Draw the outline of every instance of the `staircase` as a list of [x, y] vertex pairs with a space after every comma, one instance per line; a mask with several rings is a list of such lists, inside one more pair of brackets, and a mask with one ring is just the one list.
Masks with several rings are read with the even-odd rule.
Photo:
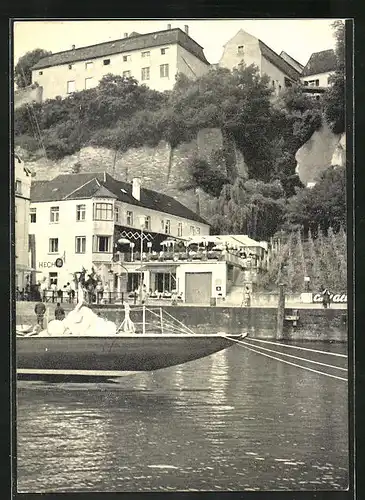
[[243, 303], [244, 299], [245, 286], [249, 285], [252, 290], [252, 284], [257, 282], [257, 269], [246, 270], [239, 269], [233, 283], [230, 288], [226, 296], [225, 304], [230, 305], [240, 305]]

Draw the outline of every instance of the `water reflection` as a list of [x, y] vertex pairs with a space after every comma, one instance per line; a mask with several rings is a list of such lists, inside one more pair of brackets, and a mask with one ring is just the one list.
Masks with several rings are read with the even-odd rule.
[[346, 383], [274, 361], [236, 346], [204, 359], [152, 373], [143, 373], [122, 379], [116, 384], [33, 384], [22, 382], [18, 384], [18, 487], [21, 492], [72, 491], [129, 491], [284, 490], [345, 489], [347, 485], [347, 412]]

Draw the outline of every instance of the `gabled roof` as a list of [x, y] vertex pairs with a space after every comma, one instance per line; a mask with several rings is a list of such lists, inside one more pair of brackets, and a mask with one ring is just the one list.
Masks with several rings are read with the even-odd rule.
[[275, 52], [273, 50], [260, 40], [259, 41], [259, 45], [262, 55], [267, 59], [274, 65], [289, 77], [296, 81], [300, 79], [300, 73]]
[[280, 56], [283, 59], [294, 67], [297, 71], [302, 72], [304, 68], [304, 66], [296, 60], [286, 52], [285, 51], [281, 51]]
[[38, 63], [33, 66], [32, 70], [39, 69], [82, 61], [86, 61], [115, 54], [124, 53], [136, 50], [143, 50], [157, 46], [173, 44], [177, 43], [194, 55], [203, 62], [209, 64], [204, 55], [203, 48], [188, 35], [179, 28], [144, 34], [140, 34], [133, 32], [131, 36], [121, 39], [78, 48], [56, 53], [41, 59]]
[[302, 73], [302, 76], [307, 76], [319, 74], [328, 72], [335, 71], [337, 64], [336, 56], [333, 49], [328, 49], [320, 52], [312, 53]]
[[132, 196], [132, 187], [131, 183], [117, 180], [105, 173], [92, 173], [66, 174], [60, 175], [49, 181], [36, 181], [32, 183], [30, 198], [31, 202], [62, 201], [80, 199], [88, 199], [99, 196], [115, 198], [124, 203], [142, 207], [165, 213], [209, 225], [209, 223], [201, 217], [173, 198], [149, 189], [140, 188], [140, 202]]

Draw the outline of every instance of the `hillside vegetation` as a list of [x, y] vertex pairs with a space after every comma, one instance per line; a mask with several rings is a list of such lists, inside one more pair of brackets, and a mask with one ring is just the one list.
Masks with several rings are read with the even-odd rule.
[[[86, 146], [102, 146], [121, 152], [141, 146], [155, 146], [163, 139], [173, 148], [194, 138], [199, 130], [206, 128], [220, 128], [224, 140], [222, 148], [213, 152], [209, 160], [195, 156], [188, 165], [190, 177], [188, 188], [199, 188], [211, 195], [210, 220], [214, 232], [227, 233], [244, 233], [256, 239], [270, 239], [280, 228], [290, 232], [299, 228], [306, 234], [319, 228], [326, 233], [330, 226], [335, 232], [346, 223], [345, 196], [345, 170], [328, 168], [313, 190], [302, 187], [296, 172], [295, 153], [321, 126], [325, 118], [335, 132], [340, 134], [344, 129], [343, 106], [344, 75], [343, 54], [343, 25], [336, 23], [335, 28], [338, 41], [337, 51], [339, 62], [333, 85], [321, 103], [305, 95], [299, 85], [287, 89], [276, 99], [266, 77], [260, 77], [256, 66], [251, 66], [232, 71], [224, 69], [212, 70], [194, 82], [179, 74], [173, 91], [162, 93], [152, 90], [133, 79], [110, 74], [105, 76], [96, 88], [77, 92], [64, 99], [58, 98], [16, 109], [14, 124], [15, 145], [34, 153], [41, 147], [48, 158], [59, 159], [76, 152]], [[243, 154], [248, 174], [243, 177], [234, 169], [235, 159], [230, 144]]]

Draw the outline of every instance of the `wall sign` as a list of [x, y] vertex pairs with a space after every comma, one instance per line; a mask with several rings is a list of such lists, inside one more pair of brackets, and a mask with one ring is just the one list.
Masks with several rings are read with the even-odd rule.
[[[336, 294], [331, 293], [330, 296], [330, 301], [333, 303], [347, 303], [347, 294], [342, 294], [334, 293]], [[321, 293], [315, 293], [317, 294], [313, 294], [312, 302], [315, 303], [320, 303], [323, 301], [323, 297]]]
[[61, 258], [57, 258], [55, 262], [55, 266], [58, 268], [61, 268], [63, 265], [63, 259]]
[[55, 263], [54, 261], [52, 262], [48, 261], [44, 261], [42, 262], [38, 262], [38, 268], [50, 268], [55, 267]]

